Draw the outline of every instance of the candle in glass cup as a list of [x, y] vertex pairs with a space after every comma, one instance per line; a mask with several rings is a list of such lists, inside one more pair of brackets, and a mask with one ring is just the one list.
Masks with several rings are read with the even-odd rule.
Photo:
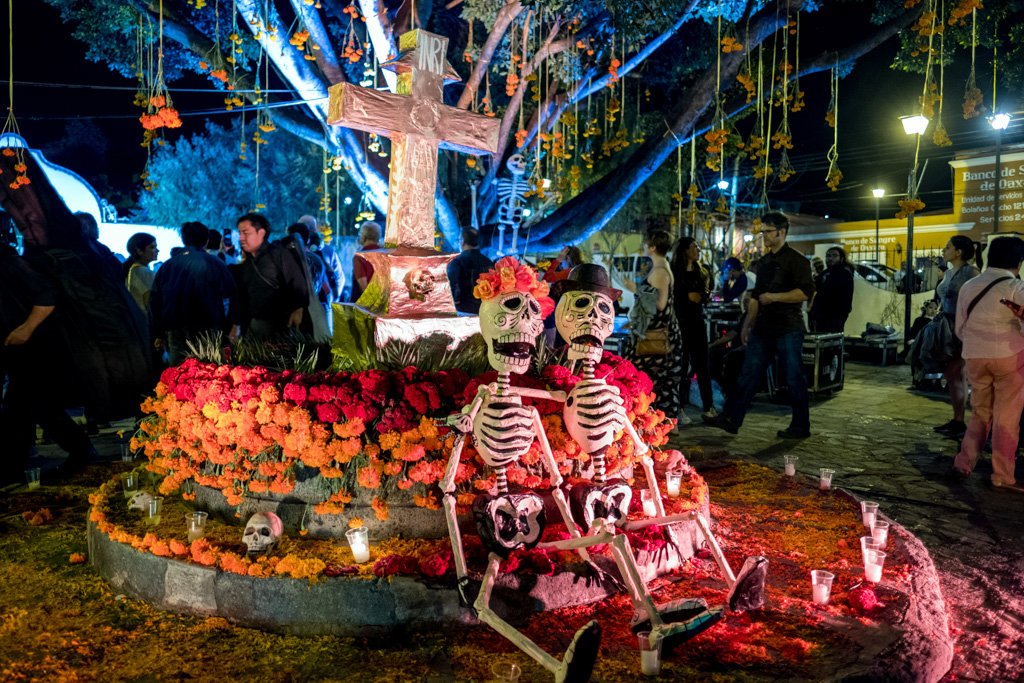
[[866, 580], [873, 583], [879, 583], [881, 580], [884, 562], [886, 555], [883, 551], [873, 549], [866, 551], [865, 564], [864, 564]]
[[207, 520], [208, 513], [201, 511], [197, 511], [185, 516], [188, 534], [188, 540], [190, 543], [205, 536], [205, 524]]
[[793, 455], [785, 455], [784, 458], [786, 476], [793, 477], [796, 473], [796, 465], [800, 457]]
[[835, 470], [826, 468], [820, 468], [819, 489], [823, 491], [830, 490], [832, 485], [832, 480]]
[[159, 524], [161, 520], [161, 516], [163, 497], [156, 496], [149, 500], [146, 511], [146, 522], [151, 525], [155, 525]]
[[812, 599], [815, 604], [824, 605], [828, 603], [830, 596], [832, 583], [834, 579], [834, 574], [823, 570], [812, 570], [811, 574], [812, 582]]
[[862, 521], [864, 526], [870, 529], [874, 526], [878, 511], [879, 505], [878, 503], [869, 501], [861, 501]]
[[30, 468], [25, 470], [27, 485], [28, 489], [31, 490], [38, 489], [41, 484], [40, 480], [41, 474], [41, 468]]
[[891, 523], [876, 519], [874, 526], [872, 528], [872, 537], [875, 543], [879, 545], [881, 549], [885, 549], [887, 543], [887, 539]]
[[138, 490], [139, 483], [138, 474], [135, 472], [122, 473], [121, 477], [123, 489], [123, 494], [125, 498], [131, 498]]
[[651, 491], [647, 489], [644, 489], [640, 491], [641, 499], [644, 514], [648, 517], [656, 517], [657, 511]]
[[666, 472], [666, 487], [668, 496], [675, 498], [680, 495], [681, 477], [682, 476], [681, 472], [676, 471]]
[[660, 672], [661, 639], [657, 638], [655, 643], [651, 643], [650, 632], [641, 632], [637, 633], [641, 657], [641, 671], [644, 675], [651, 676], [657, 676]]
[[863, 536], [860, 538], [862, 554], [862, 561], [867, 562], [867, 552], [870, 550], [882, 550], [881, 546], [875, 542], [873, 536]]
[[355, 562], [360, 564], [368, 562], [370, 558], [370, 553], [368, 539], [368, 531], [364, 526], [346, 531], [346, 537], [349, 543]]

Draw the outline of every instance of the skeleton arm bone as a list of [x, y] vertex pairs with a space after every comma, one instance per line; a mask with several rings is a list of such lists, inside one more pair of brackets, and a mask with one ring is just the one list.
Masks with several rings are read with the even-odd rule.
[[658, 485], [658, 481], [654, 471], [653, 460], [649, 455], [643, 455], [641, 461], [654, 504], [657, 517], [665, 517], [664, 505]]
[[[493, 385], [482, 385], [478, 387], [477, 394], [473, 402], [463, 407], [462, 411], [458, 414], [450, 415], [447, 419], [447, 424], [464, 434], [471, 432], [473, 423], [485, 397], [489, 394], [494, 394], [497, 386]], [[445, 483], [442, 483], [442, 490], [448, 490], [444, 488]]]
[[[552, 496], [557, 506], [568, 531], [573, 538], [580, 538], [580, 533], [571, 515], [564, 492], [560, 488], [563, 480], [556, 463], [544, 430], [540, 415], [536, 408], [531, 408], [533, 423], [541, 449], [543, 462], [550, 475], [552, 486]], [[583, 560], [590, 561], [589, 553], [583, 548], [579, 548], [578, 551]]]
[[564, 403], [567, 397], [566, 391], [552, 391], [522, 387], [514, 387], [510, 390], [516, 394], [525, 397], [542, 399], [556, 401]]

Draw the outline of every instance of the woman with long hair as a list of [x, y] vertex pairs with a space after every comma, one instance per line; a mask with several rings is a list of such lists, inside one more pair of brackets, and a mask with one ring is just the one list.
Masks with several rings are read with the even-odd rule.
[[[964, 283], [978, 275], [982, 266], [981, 245], [965, 236], [958, 235], [951, 238], [944, 248], [943, 257], [950, 265], [936, 290], [940, 303], [940, 314], [949, 317], [951, 327], [955, 329], [955, 319], [960, 288]], [[964, 365], [959, 342], [954, 336], [954, 356], [946, 363], [943, 371], [953, 410], [953, 418], [948, 422], [933, 429], [948, 437], [959, 439], [967, 431], [964, 417], [966, 408], [967, 392], [964, 374]], [[975, 266], [970, 263], [971, 259], [975, 259]]]
[[149, 268], [149, 264], [156, 260], [158, 253], [155, 236], [147, 233], [136, 233], [130, 237], [126, 245], [128, 256], [123, 265], [123, 274], [127, 288], [139, 307], [144, 311], [148, 311], [149, 298], [155, 275]]
[[673, 305], [673, 276], [667, 257], [671, 244], [671, 238], [667, 232], [655, 229], [646, 235], [643, 246], [645, 255], [651, 260], [652, 266], [644, 279], [638, 283], [622, 277], [616, 270], [612, 272], [623, 286], [635, 295], [634, 304], [630, 311], [629, 327], [631, 334], [631, 343], [626, 355], [630, 357], [636, 367], [650, 376], [656, 396], [654, 405], [672, 418], [678, 417], [682, 408], [681, 385], [684, 371], [681, 360], [683, 341]]
[[[704, 316], [704, 306], [709, 296], [709, 277], [699, 261], [701, 249], [693, 237], [681, 237], [673, 254], [672, 269], [674, 283], [673, 302], [683, 341], [681, 364], [685, 372], [689, 368], [696, 376], [701, 398], [703, 415], [709, 418], [715, 416], [708, 358], [708, 346], [707, 331]], [[688, 403], [690, 374], [686, 374], [681, 388], [684, 393], [683, 404]], [[680, 414], [680, 420], [685, 424], [686, 420]]]

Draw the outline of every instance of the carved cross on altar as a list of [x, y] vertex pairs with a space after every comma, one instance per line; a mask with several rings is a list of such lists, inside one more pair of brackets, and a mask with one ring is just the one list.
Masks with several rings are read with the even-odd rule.
[[392, 140], [385, 246], [391, 248], [434, 249], [435, 221], [434, 212], [437, 177], [437, 154], [439, 146], [468, 153], [495, 153], [498, 147], [500, 120], [444, 105], [441, 97], [445, 79], [460, 80], [446, 60], [447, 38], [418, 29], [403, 34], [399, 41], [400, 56], [381, 67], [393, 69], [398, 75], [396, 93], [382, 92], [342, 82], [331, 87], [327, 122], [377, 134]]

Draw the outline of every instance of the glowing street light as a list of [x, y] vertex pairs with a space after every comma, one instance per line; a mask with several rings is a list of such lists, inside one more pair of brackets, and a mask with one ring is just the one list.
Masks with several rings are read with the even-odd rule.
[[880, 199], [885, 196], [885, 192], [884, 188], [876, 188], [872, 190], [872, 194], [875, 199], [875, 221], [876, 225], [875, 236], [875, 262], [880, 264], [879, 257], [879, 224], [880, 218], [879, 214], [880, 208]]
[[[909, 341], [912, 316], [912, 297], [915, 286], [915, 281], [913, 245], [914, 213], [911, 208], [907, 213], [906, 266], [903, 280], [905, 293], [904, 322], [904, 338], [905, 348]], [[916, 199], [918, 180], [917, 182], [919, 154], [921, 136], [926, 131], [929, 123], [929, 118], [921, 114], [906, 116], [901, 116], [900, 121], [906, 134], [915, 136], [915, 149], [913, 163], [908, 178], [907, 201], [912, 202]]]
[[995, 161], [995, 184], [993, 192], [994, 205], [993, 210], [993, 232], [998, 233], [1000, 228], [1000, 197], [1001, 175], [1001, 146], [1002, 134], [1009, 124], [1011, 118], [1009, 114], [1003, 113], [996, 113], [988, 117], [988, 121], [995, 132], [996, 136]]
[[901, 116], [900, 118], [904, 131], [908, 135], [922, 135], [926, 131], [929, 124], [929, 120], [926, 116], [918, 114], [919, 115]]
[[729, 181], [728, 181], [724, 179], [720, 179], [722, 180], [718, 181], [717, 186], [720, 190], [724, 191], [728, 189], [729, 187]]
[[990, 124], [993, 129], [999, 131], [1005, 130], [1008, 126], [1011, 119], [1010, 115], [1005, 113], [992, 114], [988, 119]]

